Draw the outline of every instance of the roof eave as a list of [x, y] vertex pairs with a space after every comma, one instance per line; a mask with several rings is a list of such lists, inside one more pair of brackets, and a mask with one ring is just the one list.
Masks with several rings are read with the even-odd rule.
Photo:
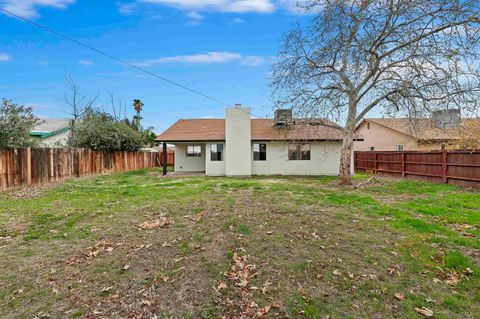
[[32, 132], [28, 133], [32, 136], [37, 136], [43, 139], [46, 138], [50, 137], [66, 132], [70, 130], [70, 129], [68, 126], [67, 128], [63, 128], [55, 131], [49, 132], [30, 131]]

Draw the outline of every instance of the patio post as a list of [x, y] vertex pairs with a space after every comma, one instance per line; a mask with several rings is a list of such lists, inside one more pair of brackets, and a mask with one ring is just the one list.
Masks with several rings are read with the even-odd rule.
[[167, 174], [167, 159], [168, 161], [167, 154], [167, 144], [165, 141], [163, 144], [162, 158], [163, 172], [163, 176], [166, 176]]

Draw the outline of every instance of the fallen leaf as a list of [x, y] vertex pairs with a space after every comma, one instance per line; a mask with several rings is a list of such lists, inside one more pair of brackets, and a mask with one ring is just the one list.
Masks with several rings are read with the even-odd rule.
[[216, 287], [220, 290], [223, 289], [225, 289], [227, 288], [227, 284], [224, 282], [220, 282], [218, 286]]
[[473, 274], [473, 270], [471, 268], [467, 267], [464, 272], [466, 275], [472, 275]]
[[455, 273], [451, 273], [445, 281], [446, 284], [454, 286], [457, 285], [460, 280], [460, 279]]
[[263, 285], [261, 290], [263, 294], [267, 294], [266, 293], [268, 289], [270, 285], [271, 286], [272, 283], [271, 282], [267, 280]]
[[110, 287], [105, 287], [99, 292], [105, 293], [111, 291], [113, 288], [113, 286], [108, 286]]
[[148, 300], [142, 300], [141, 305], [144, 306], [150, 306], [154, 303], [152, 301]]
[[262, 317], [268, 314], [270, 311], [272, 307], [271, 305], [268, 305], [258, 310], [256, 314], [258, 317]]
[[140, 228], [145, 230], [149, 230], [161, 228], [168, 226], [173, 223], [170, 220], [164, 217], [160, 217], [162, 218], [149, 222], [144, 222], [137, 226]]
[[394, 294], [395, 298], [396, 298], [401, 301], [405, 300], [405, 296], [404, 295], [399, 293], [396, 293]]
[[420, 307], [422, 308], [415, 308], [415, 311], [419, 313], [427, 318], [433, 318], [433, 311], [425, 307]]
[[122, 269], [123, 270], [125, 271], [129, 269], [131, 267], [129, 266], [131, 265], [127, 264], [123, 266]]
[[341, 275], [341, 272], [340, 271], [336, 269], [336, 270], [333, 271], [333, 275], [337, 276]]
[[172, 247], [172, 245], [170, 243], [166, 242], [165, 241], [162, 245], [162, 247]]

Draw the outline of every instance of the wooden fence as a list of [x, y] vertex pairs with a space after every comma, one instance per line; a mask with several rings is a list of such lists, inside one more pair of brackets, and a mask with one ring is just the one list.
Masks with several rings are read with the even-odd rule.
[[355, 170], [369, 171], [375, 173], [382, 173], [407, 178], [418, 179], [430, 182], [445, 183], [471, 187], [480, 187], [480, 151], [435, 151], [423, 152], [419, 151], [385, 152], [355, 152]]
[[[19, 149], [0, 150], [0, 191], [15, 187], [36, 185], [59, 181], [67, 178], [78, 177], [89, 175], [113, 173], [148, 168], [158, 167], [162, 165], [162, 152], [114, 152], [94, 151], [87, 149], [23, 148]], [[173, 152], [167, 152], [167, 164], [173, 164], [174, 158]]]

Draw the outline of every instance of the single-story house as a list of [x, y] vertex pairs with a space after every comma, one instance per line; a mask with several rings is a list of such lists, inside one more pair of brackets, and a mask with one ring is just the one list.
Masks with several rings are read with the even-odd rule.
[[30, 136], [39, 143], [39, 146], [44, 147], [52, 148], [53, 147], [65, 147], [69, 138], [71, 130], [71, 120], [62, 118], [42, 118], [39, 122], [30, 132]]
[[341, 128], [333, 122], [322, 119], [313, 120], [293, 119], [290, 110], [281, 110], [276, 112], [276, 119], [256, 118], [251, 118], [250, 109], [239, 105], [226, 109], [226, 119], [183, 119], [179, 120], [157, 137], [156, 141], [175, 145], [175, 161], [174, 170], [178, 173], [202, 172], [210, 176], [290, 175], [338, 175], [340, 154], [342, 146], [343, 134]]
[[356, 129], [356, 134], [364, 139], [355, 143], [355, 151], [400, 151], [404, 150], [423, 151], [450, 149], [460, 149], [466, 147], [465, 143], [474, 141], [470, 135], [476, 125], [476, 135], [480, 134], [480, 119], [459, 119], [457, 123], [442, 127], [437, 124], [434, 119], [420, 119], [414, 120], [406, 118], [366, 118], [360, 122]]

